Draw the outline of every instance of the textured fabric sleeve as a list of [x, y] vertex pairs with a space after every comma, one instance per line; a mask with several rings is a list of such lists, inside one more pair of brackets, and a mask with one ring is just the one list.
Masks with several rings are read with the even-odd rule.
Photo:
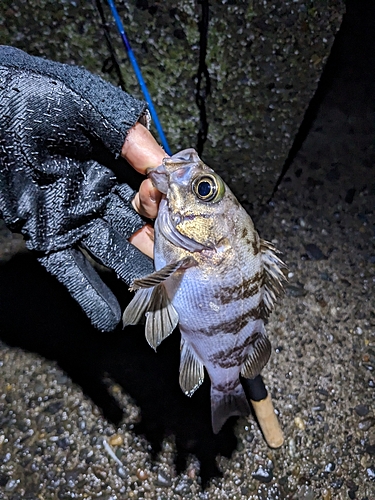
[[[14, 91], [22, 93], [24, 89], [16, 89], [22, 75], [26, 76], [26, 85], [32, 85], [36, 103], [44, 103], [46, 117], [57, 112], [63, 115], [56, 121], [56, 125], [65, 136], [66, 140], [74, 139], [78, 131], [80, 141], [84, 143], [89, 139], [99, 141], [115, 155], [119, 155], [127, 132], [147, 111], [146, 103], [133, 97], [95, 75], [80, 67], [58, 63], [33, 56], [13, 47], [0, 46], [0, 65], [8, 69], [10, 74], [14, 75], [18, 74], [16, 85], [11, 87]], [[50, 92], [45, 94], [47, 80], [50, 84]], [[66, 147], [63, 135], [61, 135], [62, 146]], [[41, 137], [43, 132], [43, 122], [40, 128]], [[58, 146], [58, 142], [49, 146]]]
[[[15, 48], [2, 46], [0, 50], [0, 213], [10, 228], [24, 234], [29, 248], [45, 252], [62, 249], [80, 240], [89, 229], [92, 219], [102, 214], [117, 180], [113, 172], [100, 163], [113, 164], [120, 152], [128, 130], [145, 111], [145, 104], [81, 68], [61, 64], [33, 57]], [[134, 219], [138, 229], [144, 222], [131, 207], [128, 217]]]

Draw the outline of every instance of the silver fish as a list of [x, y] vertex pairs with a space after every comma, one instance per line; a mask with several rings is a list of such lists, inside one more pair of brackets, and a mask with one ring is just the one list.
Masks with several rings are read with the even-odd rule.
[[227, 419], [234, 415], [247, 415], [250, 409], [239, 377], [255, 378], [270, 358], [271, 346], [265, 331], [264, 320], [270, 313], [278, 296], [283, 292], [284, 275], [282, 269], [286, 267], [279, 257], [273, 245], [259, 238], [252, 221], [223, 180], [210, 168], [202, 162], [194, 149], [187, 149], [163, 161], [162, 165], [148, 172], [155, 187], [164, 194], [155, 224], [154, 274], [133, 281], [132, 290], [138, 290], [123, 314], [124, 326], [137, 323], [146, 316], [145, 334], [148, 342], [154, 349], [179, 325], [181, 336], [180, 366], [179, 383], [184, 393], [191, 397], [203, 381], [205, 367], [211, 380], [211, 403], [213, 432], [218, 433]]

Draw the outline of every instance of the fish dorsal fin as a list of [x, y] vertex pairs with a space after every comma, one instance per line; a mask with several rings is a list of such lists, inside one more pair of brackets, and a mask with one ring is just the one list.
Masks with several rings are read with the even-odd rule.
[[262, 305], [263, 312], [263, 316], [267, 317], [272, 310], [276, 302], [278, 297], [284, 293], [284, 284], [287, 280], [282, 270], [287, 268], [286, 264], [277, 256], [281, 253], [271, 243], [265, 240], [261, 239], [260, 245], [264, 270], [264, 292]]
[[190, 255], [180, 260], [170, 263], [165, 266], [159, 270], [144, 277], [134, 280], [130, 288], [130, 292], [144, 288], [150, 288], [155, 286], [164, 281], [179, 269], [191, 267], [196, 262]]
[[241, 368], [241, 375], [245, 378], [255, 378], [261, 371], [268, 361], [271, 353], [271, 344], [268, 338], [264, 333], [260, 333], [259, 335], [251, 347], [251, 349], [247, 357], [244, 361]]
[[196, 390], [197, 390], [204, 380], [204, 366], [197, 357], [188, 343], [183, 339], [181, 339], [180, 369], [179, 381], [181, 389], [187, 396], [191, 397]]
[[134, 325], [139, 323], [142, 319], [148, 308], [153, 290], [153, 288], [148, 288], [144, 289], [138, 290], [133, 298], [126, 308], [123, 314], [123, 326], [124, 328], [129, 325]]
[[165, 287], [161, 284], [153, 288], [146, 314], [146, 320], [145, 333], [146, 339], [149, 344], [155, 351], [162, 341], [171, 334], [178, 324], [179, 317], [177, 312], [169, 300]]

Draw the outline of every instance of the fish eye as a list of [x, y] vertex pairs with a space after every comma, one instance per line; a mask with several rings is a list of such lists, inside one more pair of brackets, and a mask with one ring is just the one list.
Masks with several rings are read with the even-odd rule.
[[224, 183], [220, 177], [216, 175], [209, 174], [205, 174], [196, 178], [192, 184], [192, 188], [194, 193], [200, 200], [208, 202], [218, 202], [223, 196], [225, 191], [225, 187]]

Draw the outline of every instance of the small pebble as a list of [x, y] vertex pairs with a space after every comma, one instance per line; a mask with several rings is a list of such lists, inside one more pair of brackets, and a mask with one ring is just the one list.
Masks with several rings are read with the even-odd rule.
[[271, 482], [273, 478], [273, 471], [267, 468], [263, 468], [262, 466], [259, 466], [256, 472], [252, 473], [252, 477], [257, 480], [263, 483], [267, 483]]
[[334, 471], [336, 467], [335, 463], [331, 462], [330, 462], [325, 466], [324, 471], [329, 473]]
[[117, 434], [116, 434], [112, 436], [111, 436], [108, 441], [111, 446], [121, 446], [123, 443], [123, 438], [121, 435]]
[[313, 244], [306, 244], [304, 245], [307, 255], [310, 260], [324, 260], [328, 258], [323, 254], [323, 253], [321, 249], [316, 245], [312, 243]]
[[341, 478], [338, 478], [331, 483], [332, 488], [336, 489], [340, 489], [342, 486], [344, 482], [345, 481]]
[[321, 402], [322, 403], [318, 403], [316, 406], [312, 407], [312, 411], [314, 411], [319, 412], [324, 411], [326, 410], [326, 406], [325, 403]]
[[288, 450], [289, 454], [291, 457], [295, 457], [296, 455], [296, 443], [294, 438], [290, 438], [288, 441]]
[[56, 376], [55, 381], [56, 379], [56, 383], [60, 385], [65, 384], [69, 381], [69, 377], [66, 374], [62, 373], [57, 373]]
[[303, 284], [299, 283], [296, 284], [298, 285], [287, 285], [285, 290], [287, 295], [291, 297], [302, 297], [306, 295], [308, 293], [307, 292], [304, 288]]
[[187, 483], [186, 481], [182, 480], [176, 485], [174, 492], [182, 496], [183, 495], [187, 495], [190, 491], [190, 487]]
[[128, 473], [125, 468], [121, 466], [117, 466], [116, 470], [119, 477], [126, 479], [128, 477]]
[[368, 467], [366, 470], [368, 476], [371, 481], [375, 481], [375, 467]]
[[370, 411], [368, 406], [361, 404], [359, 405], [357, 405], [354, 409], [357, 414], [358, 415], [362, 417], [367, 415], [369, 412]]
[[62, 401], [57, 401], [55, 402], [50, 404], [46, 407], [45, 412], [46, 412], [53, 415], [59, 412], [64, 406], [64, 402]]
[[172, 484], [171, 478], [163, 471], [160, 471], [159, 469], [156, 484], [157, 486], [164, 487], [170, 487]]
[[315, 499], [315, 495], [314, 491], [307, 486], [305, 485], [303, 485], [298, 492], [298, 500], [313, 500]]
[[304, 431], [306, 427], [305, 424], [304, 420], [300, 417], [298, 416], [294, 418], [294, 422], [297, 428], [303, 431]]
[[358, 422], [358, 428], [361, 430], [366, 431], [370, 429], [371, 427], [375, 425], [375, 418], [371, 417]]
[[332, 495], [331, 490], [324, 489], [322, 493], [322, 499], [325, 500], [330, 500], [332, 499]]
[[10, 479], [6, 484], [5, 486], [5, 490], [6, 492], [10, 492], [14, 490], [17, 486], [19, 482], [19, 480]]
[[137, 469], [137, 473], [136, 474], [138, 479], [142, 481], [146, 480], [148, 478], [148, 474], [146, 470], [138, 468], [140, 469]]

